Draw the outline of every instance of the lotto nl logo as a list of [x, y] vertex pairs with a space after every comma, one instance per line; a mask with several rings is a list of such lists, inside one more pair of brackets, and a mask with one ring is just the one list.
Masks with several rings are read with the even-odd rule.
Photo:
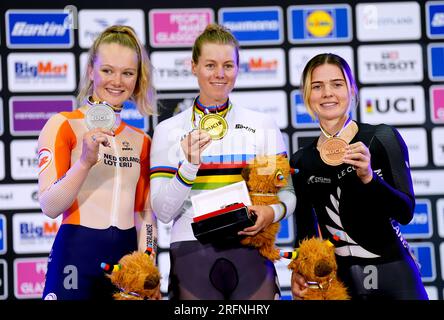
[[6, 13], [6, 22], [7, 44], [9, 48], [71, 48], [74, 42], [73, 29], [76, 28], [77, 15], [77, 11], [75, 7], [71, 5], [62, 10], [8, 10]]

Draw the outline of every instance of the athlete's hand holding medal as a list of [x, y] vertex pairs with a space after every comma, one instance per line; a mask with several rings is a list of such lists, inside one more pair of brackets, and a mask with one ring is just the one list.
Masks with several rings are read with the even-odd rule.
[[373, 177], [373, 171], [371, 167], [371, 155], [369, 150], [365, 144], [361, 142], [357, 142], [347, 146], [346, 150], [346, 154], [344, 156], [343, 162], [351, 165], [355, 168], [357, 175], [361, 180], [365, 184], [369, 183]]
[[184, 137], [181, 141], [181, 146], [187, 160], [189, 162], [196, 165], [199, 165], [201, 161], [201, 155], [204, 150], [208, 147], [212, 140], [210, 135], [207, 131], [194, 129]]
[[328, 133], [320, 126], [321, 131], [326, 138], [325, 140], [321, 141], [318, 146], [321, 158], [327, 165], [336, 166], [346, 163], [352, 165], [361, 181], [365, 184], [371, 181], [373, 173], [370, 162], [371, 156], [368, 148], [361, 142], [357, 142], [349, 145], [349, 143], [357, 133], [358, 129], [356, 123], [351, 120], [351, 118], [348, 118], [340, 131], [333, 135]]
[[87, 101], [90, 106], [85, 114], [85, 123], [89, 130], [84, 134], [83, 139], [82, 155], [80, 161], [89, 168], [95, 165], [99, 160], [99, 148], [100, 144], [106, 147], [110, 147], [111, 145], [107, 136], [116, 136], [112, 130], [117, 125], [117, 118], [115, 112], [120, 112], [122, 108], [119, 108], [112, 106], [105, 101], [94, 102], [90, 96]]

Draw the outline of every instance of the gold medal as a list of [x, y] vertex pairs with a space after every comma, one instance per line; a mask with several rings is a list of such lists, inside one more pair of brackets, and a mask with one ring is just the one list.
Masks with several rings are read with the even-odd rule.
[[210, 135], [212, 140], [219, 140], [223, 138], [226, 134], [228, 130], [228, 126], [227, 122], [224, 117], [223, 117], [218, 114], [210, 113], [211, 114], [206, 114], [200, 119], [199, 124], [199, 129], [207, 131]]
[[326, 164], [333, 166], [337, 166], [343, 163], [343, 160], [348, 144], [345, 140], [335, 137], [331, 137], [333, 138], [329, 138], [322, 143], [319, 150], [321, 158]]

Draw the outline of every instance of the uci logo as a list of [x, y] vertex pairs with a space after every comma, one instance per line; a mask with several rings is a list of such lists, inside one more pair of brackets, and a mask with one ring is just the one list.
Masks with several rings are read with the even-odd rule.
[[366, 113], [372, 113], [376, 112], [381, 113], [388, 113], [392, 109], [399, 113], [415, 112], [415, 98], [404, 98], [390, 99], [370, 99], [366, 100]]

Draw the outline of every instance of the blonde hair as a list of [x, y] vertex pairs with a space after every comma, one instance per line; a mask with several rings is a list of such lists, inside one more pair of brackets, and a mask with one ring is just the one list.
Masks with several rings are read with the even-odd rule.
[[351, 97], [353, 106], [351, 107], [356, 107], [358, 103], [358, 89], [349, 65], [343, 58], [335, 54], [331, 53], [324, 53], [317, 55], [308, 61], [302, 73], [301, 80], [301, 91], [303, 98], [304, 103], [306, 107], [307, 111], [314, 120], [316, 115], [310, 105], [309, 100], [311, 93], [312, 71], [317, 67], [324, 64], [329, 64], [336, 65], [341, 71], [347, 83], [348, 89], [352, 91], [353, 96]]
[[152, 81], [152, 67], [147, 52], [135, 33], [134, 29], [128, 26], [118, 25], [113, 25], [104, 30], [96, 39], [88, 52], [87, 68], [85, 68], [85, 73], [83, 74], [79, 84], [79, 92], [77, 98], [81, 105], [93, 92], [93, 82], [89, 77], [89, 68], [93, 67], [100, 44], [108, 44], [115, 43], [134, 50], [137, 54], [138, 58], [138, 66], [136, 86], [130, 99], [134, 101], [139, 111], [143, 115], [151, 115], [156, 104], [156, 93]]
[[192, 60], [196, 65], [201, 55], [202, 48], [205, 43], [227, 44], [234, 47], [236, 52], [236, 64], [239, 65], [239, 44], [237, 40], [234, 36], [229, 29], [221, 25], [212, 23], [214, 24], [208, 24], [204, 31], [197, 37], [194, 43], [192, 50]]

